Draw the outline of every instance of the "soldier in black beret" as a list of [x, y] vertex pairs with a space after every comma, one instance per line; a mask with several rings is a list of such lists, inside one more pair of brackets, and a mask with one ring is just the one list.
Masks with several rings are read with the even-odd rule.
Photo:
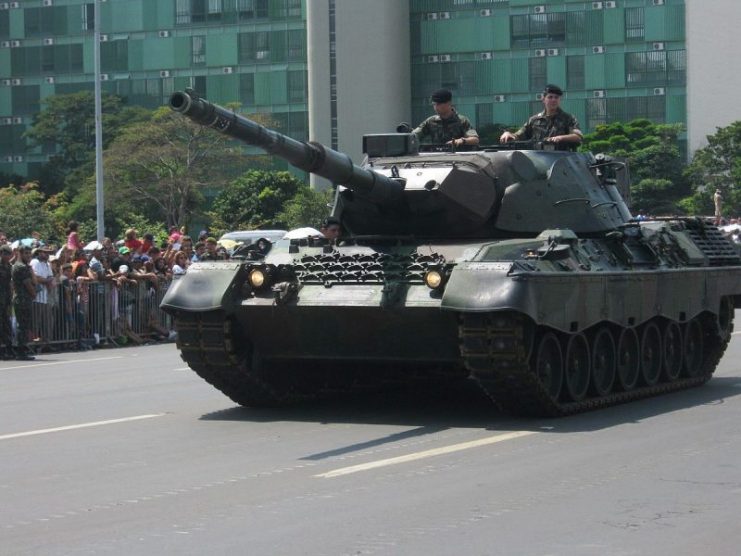
[[412, 131], [421, 139], [429, 138], [432, 144], [448, 144], [453, 146], [478, 145], [479, 139], [477, 132], [466, 117], [458, 114], [452, 105], [452, 92], [446, 89], [440, 89], [432, 92], [431, 99], [436, 115], [429, 117]]
[[543, 100], [544, 110], [530, 118], [517, 132], [513, 133], [506, 131], [500, 136], [500, 142], [505, 143], [512, 141], [531, 141], [538, 142], [542, 141], [555, 144], [556, 148], [566, 150], [575, 148], [582, 140], [582, 133], [575, 117], [563, 111], [560, 107], [561, 98], [563, 94], [562, 89], [556, 85], [547, 84], [543, 92]]

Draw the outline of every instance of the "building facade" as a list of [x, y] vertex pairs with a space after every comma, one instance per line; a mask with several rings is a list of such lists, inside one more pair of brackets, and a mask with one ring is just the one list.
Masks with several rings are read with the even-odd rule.
[[[244, 113], [269, 113], [282, 131], [300, 139], [306, 138], [308, 126], [305, 5], [299, 0], [101, 0], [101, 75], [103, 91], [127, 97], [129, 103], [154, 108], [164, 105], [173, 91], [190, 86], [211, 100], [221, 103], [239, 102]], [[39, 147], [30, 149], [22, 135], [40, 109], [46, 96], [94, 89], [94, 3], [89, 0], [23, 0], [19, 2], [0, 2], [0, 171], [33, 177], [50, 153]]]
[[[539, 96], [545, 83], [556, 83], [566, 90], [562, 107], [576, 116], [587, 133], [600, 124], [643, 117], [658, 122], [686, 124], [690, 150], [702, 146], [705, 135], [735, 120], [732, 97], [741, 77], [734, 71], [733, 22], [741, 18], [741, 2], [728, 0], [298, 0], [101, 0], [102, 22], [101, 52], [104, 90], [150, 108], [163, 105], [172, 91], [190, 86], [217, 103], [239, 102], [244, 113], [269, 112], [280, 130], [296, 138], [316, 140], [348, 153], [359, 162], [361, 134], [391, 131], [400, 120], [416, 124], [432, 113], [428, 94], [441, 87], [452, 89], [457, 109], [471, 118], [480, 132], [495, 124], [517, 126], [541, 107]], [[48, 95], [93, 89], [93, 2], [89, 0], [32, 0], [0, 2], [0, 171], [32, 176], [50, 154], [40, 147], [28, 148], [22, 135]]]

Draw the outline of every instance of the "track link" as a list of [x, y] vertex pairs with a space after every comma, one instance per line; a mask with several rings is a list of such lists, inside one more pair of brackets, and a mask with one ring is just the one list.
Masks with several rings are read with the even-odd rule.
[[482, 314], [465, 314], [461, 316], [459, 329], [461, 352], [466, 366], [475, 380], [500, 409], [515, 415], [550, 417], [564, 416], [628, 402], [701, 385], [710, 379], [730, 340], [730, 332], [723, 338], [706, 333], [705, 359], [702, 365], [702, 373], [697, 377], [683, 378], [670, 382], [660, 382], [652, 386], [642, 386], [629, 391], [615, 391], [603, 396], [589, 397], [579, 402], [563, 401], [552, 397], [532, 370], [530, 360], [535, 338], [535, 327], [522, 315], [511, 312], [497, 312]]

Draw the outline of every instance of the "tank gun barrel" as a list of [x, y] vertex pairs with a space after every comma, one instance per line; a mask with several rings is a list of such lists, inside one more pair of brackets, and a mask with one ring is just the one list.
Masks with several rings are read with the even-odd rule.
[[329, 148], [319, 143], [298, 141], [200, 97], [191, 89], [172, 93], [169, 104], [171, 109], [202, 125], [210, 127], [229, 136], [264, 150], [269, 154], [281, 157], [297, 168], [325, 178], [336, 184], [343, 185], [377, 203], [396, 203], [401, 200], [404, 187], [401, 182], [353, 164], [349, 156]]

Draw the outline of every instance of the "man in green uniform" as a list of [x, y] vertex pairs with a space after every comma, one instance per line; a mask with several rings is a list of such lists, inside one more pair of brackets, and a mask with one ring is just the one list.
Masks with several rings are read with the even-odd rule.
[[500, 138], [500, 143], [506, 143], [510, 141], [528, 141], [553, 143], [558, 150], [568, 150], [576, 147], [582, 140], [582, 133], [575, 117], [563, 111], [560, 107], [561, 98], [564, 92], [557, 86], [550, 84], [545, 87], [543, 94], [544, 110], [533, 116], [515, 133], [505, 131]]
[[17, 325], [17, 360], [32, 360], [36, 359], [29, 353], [28, 343], [30, 332], [32, 328], [32, 303], [36, 296], [36, 290], [32, 270], [29, 264], [32, 256], [30, 247], [22, 246], [18, 252], [18, 259], [12, 268], [12, 278], [14, 293], [13, 303]]
[[12, 255], [12, 250], [8, 244], [0, 245], [0, 358], [6, 360], [12, 358], [12, 333], [11, 320], [12, 298], [12, 269], [10, 262]]
[[478, 145], [479, 141], [478, 134], [466, 117], [458, 114], [452, 105], [452, 93], [444, 88], [436, 91], [430, 96], [436, 115], [429, 117], [412, 131], [420, 139], [428, 138], [432, 144], [446, 144], [456, 147], [466, 145]]

